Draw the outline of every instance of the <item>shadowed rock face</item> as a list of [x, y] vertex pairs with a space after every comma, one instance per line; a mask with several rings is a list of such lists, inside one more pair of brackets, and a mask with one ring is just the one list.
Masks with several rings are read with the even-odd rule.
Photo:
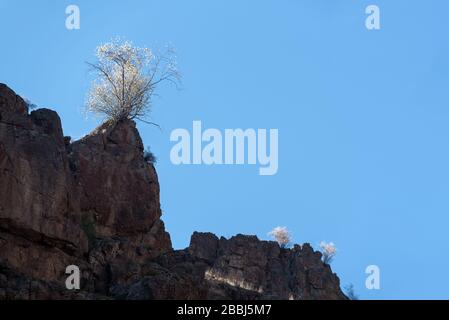
[[[306, 244], [289, 249], [282, 249], [274, 242], [260, 241], [254, 236], [239, 235], [228, 240], [209, 233], [194, 233], [189, 247], [184, 250], [173, 250], [169, 236], [161, 219], [158, 178], [154, 166], [144, 160], [142, 142], [134, 122], [106, 123], [81, 140], [71, 143], [64, 136], [59, 116], [52, 110], [41, 109], [28, 113], [27, 103], [4, 84], [0, 84], [0, 299], [346, 299], [339, 287], [339, 280], [329, 267], [321, 262], [321, 255]], [[81, 290], [72, 291], [65, 289], [66, 267], [73, 264], [81, 269]]]

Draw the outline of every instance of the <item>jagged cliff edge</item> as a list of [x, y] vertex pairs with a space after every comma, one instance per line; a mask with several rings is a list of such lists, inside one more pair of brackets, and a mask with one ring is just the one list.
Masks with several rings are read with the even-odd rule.
[[[189, 247], [183, 250], [173, 250], [169, 236], [161, 219], [158, 178], [154, 166], [144, 161], [142, 141], [133, 121], [123, 121], [113, 125], [104, 124], [82, 139], [72, 143], [64, 136], [59, 116], [50, 109], [38, 109], [30, 113], [24, 100], [5, 85], [0, 83], [0, 299], [347, 299], [340, 289], [339, 280], [328, 265], [322, 263], [320, 252], [314, 252], [310, 245], [296, 245], [291, 249], [281, 249], [276, 242], [261, 241], [254, 236], [238, 235], [229, 239], [219, 238], [210, 233], [193, 233]], [[70, 291], [65, 286], [67, 265], [77, 265], [82, 273], [80, 290]]]

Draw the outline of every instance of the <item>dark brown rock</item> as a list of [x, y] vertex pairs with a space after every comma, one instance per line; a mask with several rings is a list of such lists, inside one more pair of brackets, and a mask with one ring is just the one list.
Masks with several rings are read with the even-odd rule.
[[281, 249], [276, 242], [268, 241], [261, 241], [255, 236], [238, 235], [229, 239], [222, 238], [218, 240], [215, 236], [209, 233], [195, 233], [192, 238], [190, 247], [185, 251], [180, 251], [165, 255], [161, 264], [179, 275], [189, 275], [202, 287], [200, 299], [345, 299], [345, 295], [341, 292], [338, 277], [321, 260], [321, 254], [314, 251], [309, 244], [297, 245], [290, 249]]
[[[229, 239], [219, 238], [210, 233], [193, 233], [188, 249], [174, 251], [161, 218], [158, 178], [154, 166], [145, 161], [142, 142], [134, 122], [105, 123], [81, 140], [70, 143], [70, 138], [64, 137], [59, 115], [48, 109], [39, 109], [28, 114], [27, 104], [9, 88], [0, 83], [0, 299], [346, 299], [339, 287], [338, 277], [321, 260], [321, 255], [307, 244], [284, 250], [275, 242], [261, 241], [254, 236], [239, 235]], [[72, 291], [65, 288], [66, 267], [75, 264], [82, 272], [81, 289]]]
[[202, 233], [194, 232], [191, 238], [190, 244], [188, 250], [191, 255], [196, 258], [203, 259], [210, 262], [215, 260], [217, 258], [219, 245], [219, 238], [215, 235], [211, 233]]
[[[44, 109], [34, 113], [30, 116], [22, 112], [17, 112], [16, 108], [19, 100], [1, 96], [3, 101], [16, 101], [16, 106], [0, 110], [2, 117], [0, 121], [0, 230], [7, 230], [10, 234], [15, 234], [38, 243], [42, 243], [56, 247], [66, 252], [83, 254], [87, 248], [87, 241], [80, 227], [79, 200], [73, 178], [69, 170], [69, 162], [63, 142], [62, 131], [59, 118], [55, 112]], [[3, 90], [12, 96], [8, 90]]]
[[75, 178], [82, 190], [81, 195], [81, 210], [92, 214], [95, 219], [96, 232], [98, 236], [132, 236], [141, 235], [150, 231], [155, 222], [159, 220], [161, 213], [159, 199], [159, 186], [156, 172], [153, 166], [145, 162], [143, 158], [143, 145], [134, 123], [130, 121], [123, 121], [116, 124], [106, 124], [98, 128], [91, 134], [72, 144], [70, 158], [73, 165], [76, 169]]
[[28, 108], [26, 102], [12, 90], [4, 84], [0, 83], [0, 111], [5, 111], [14, 113], [22, 115], [26, 115], [28, 112]]

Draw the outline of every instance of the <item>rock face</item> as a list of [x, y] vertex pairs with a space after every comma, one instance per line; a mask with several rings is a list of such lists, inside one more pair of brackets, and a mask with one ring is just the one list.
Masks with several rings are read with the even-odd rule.
[[[276, 242], [260, 241], [254, 236], [237, 235], [228, 240], [209, 233], [194, 233], [189, 247], [184, 250], [173, 250], [169, 236], [161, 219], [158, 178], [154, 166], [144, 160], [142, 141], [133, 121], [105, 123], [83, 139], [70, 143], [69, 137], [64, 137], [60, 119], [54, 111], [41, 109], [29, 113], [26, 102], [5, 85], [0, 83], [0, 299], [346, 299], [339, 286], [339, 279], [321, 259], [321, 254], [315, 251], [307, 244], [289, 249], [281, 249]], [[68, 265], [77, 265], [81, 272], [81, 290], [68, 290], [65, 285]]]

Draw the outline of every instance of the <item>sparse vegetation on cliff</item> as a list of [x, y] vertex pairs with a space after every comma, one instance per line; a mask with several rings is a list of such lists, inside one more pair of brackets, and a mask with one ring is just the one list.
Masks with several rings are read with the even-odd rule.
[[323, 262], [326, 264], [330, 264], [333, 260], [336, 254], [337, 250], [337, 249], [333, 242], [330, 242], [328, 243], [324, 241], [323, 240], [320, 244], [320, 246], [323, 258]]
[[291, 234], [287, 228], [278, 226], [279, 227], [276, 227], [271, 231], [267, 234], [270, 236], [279, 244], [281, 248], [287, 248], [291, 243]]
[[156, 89], [161, 83], [168, 82], [178, 85], [181, 77], [176, 65], [174, 50], [168, 47], [165, 51], [155, 52], [148, 48], [135, 47], [131, 42], [116, 39], [111, 42], [100, 45], [96, 50], [97, 62], [88, 64], [96, 76], [87, 99], [86, 106], [87, 111], [114, 121], [129, 119], [135, 119], [154, 124], [145, 120], [150, 112], [152, 99], [156, 93]]

